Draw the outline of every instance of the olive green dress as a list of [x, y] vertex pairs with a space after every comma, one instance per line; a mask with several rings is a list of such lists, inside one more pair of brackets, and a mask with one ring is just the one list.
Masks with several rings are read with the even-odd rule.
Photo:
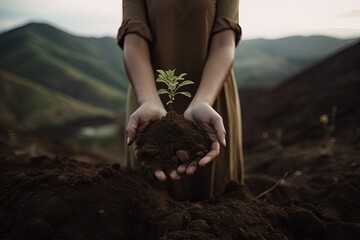
[[[129, 33], [135, 33], [142, 37], [148, 42], [151, 56], [151, 61], [154, 71], [154, 78], [156, 69], [176, 69], [176, 74], [187, 72], [187, 79], [192, 80], [196, 84], [184, 87], [182, 91], [188, 91], [194, 96], [199, 85], [204, 65], [207, 58], [210, 40], [213, 34], [230, 29], [236, 33], [236, 45], [239, 41], [241, 36], [241, 29], [238, 23], [238, 0], [123, 0], [123, 22], [119, 30], [117, 38], [119, 45], [122, 49], [125, 35]], [[231, 70], [228, 75], [225, 84], [213, 107], [223, 118], [224, 123], [227, 134], [227, 147], [221, 149], [220, 155], [213, 163], [206, 167], [198, 169], [193, 176], [184, 176], [181, 181], [167, 181], [167, 189], [175, 198], [193, 200], [203, 199], [213, 195], [219, 195], [230, 180], [236, 180], [243, 182], [244, 174], [240, 109], [237, 87], [233, 71]], [[174, 110], [179, 113], [183, 113], [192, 100], [179, 94], [174, 105]], [[139, 107], [134, 94], [130, 86], [128, 95], [127, 112], [127, 117]], [[135, 168], [133, 154], [126, 148], [123, 167]], [[166, 99], [162, 98], [163, 103], [166, 103]]]

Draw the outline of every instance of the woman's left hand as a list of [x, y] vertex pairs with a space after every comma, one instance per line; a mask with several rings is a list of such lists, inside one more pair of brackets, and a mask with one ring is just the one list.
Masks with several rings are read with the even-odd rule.
[[181, 165], [176, 169], [179, 174], [186, 173], [191, 175], [194, 173], [198, 166], [202, 167], [206, 165], [215, 159], [219, 155], [220, 151], [220, 145], [226, 147], [226, 139], [225, 141], [226, 132], [224, 127], [222, 118], [209, 104], [205, 102], [199, 103], [191, 103], [185, 112], [184, 117], [194, 122], [198, 126], [206, 131], [210, 138], [212, 142], [211, 150], [202, 158], [197, 162], [193, 162], [189, 164], [185, 164]]

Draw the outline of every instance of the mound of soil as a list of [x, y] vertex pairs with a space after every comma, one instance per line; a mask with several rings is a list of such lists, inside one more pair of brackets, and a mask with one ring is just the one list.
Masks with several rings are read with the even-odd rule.
[[195, 162], [199, 161], [211, 148], [211, 141], [208, 135], [205, 131], [198, 128], [193, 122], [174, 112], [170, 112], [164, 117], [158, 120], [152, 121], [144, 128], [138, 130], [136, 139], [137, 153], [138, 164], [143, 173], [151, 175], [157, 170], [160, 169], [169, 172], [176, 169], [181, 164]]
[[[278, 207], [263, 201], [259, 201], [250, 196], [244, 187], [235, 182], [229, 182], [222, 197], [194, 203], [174, 201], [163, 192], [158, 191], [136, 176], [124, 173], [117, 165], [92, 165], [65, 158], [50, 158], [44, 156], [33, 158], [1, 159], [0, 186], [1, 195], [0, 204], [0, 239], [7, 239], [129, 239], [255, 239], [339, 239], [340, 234], [353, 240], [360, 228], [358, 224], [346, 224], [338, 218], [325, 219], [309, 210], [298, 206]], [[325, 210], [331, 216], [331, 210]]]

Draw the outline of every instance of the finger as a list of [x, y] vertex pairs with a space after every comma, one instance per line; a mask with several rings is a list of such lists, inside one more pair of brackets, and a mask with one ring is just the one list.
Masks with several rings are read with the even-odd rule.
[[172, 171], [171, 171], [169, 175], [172, 180], [180, 180], [181, 178], [180, 174], [179, 176], [178, 173], [174, 170]]
[[197, 162], [194, 162], [190, 163], [186, 169], [186, 174], [191, 175], [193, 175], [197, 168]]
[[166, 180], [166, 176], [164, 172], [161, 170], [156, 170], [154, 174], [155, 177], [160, 181], [164, 181]]
[[129, 118], [128, 124], [126, 130], [127, 141], [127, 145], [130, 146], [134, 141], [136, 135], [136, 131], [138, 127], [139, 123], [139, 120], [136, 114], [132, 114]]
[[219, 155], [220, 151], [220, 145], [218, 141], [212, 143], [212, 147], [210, 151], [199, 161], [199, 166], [203, 167], [213, 160]]
[[181, 165], [177, 168], [177, 173], [180, 174], [184, 174], [186, 171], [187, 164], [186, 163]]

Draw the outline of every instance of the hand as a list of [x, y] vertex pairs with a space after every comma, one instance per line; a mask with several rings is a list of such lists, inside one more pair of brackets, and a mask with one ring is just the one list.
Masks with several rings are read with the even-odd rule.
[[200, 103], [192, 103], [184, 113], [184, 117], [194, 122], [198, 126], [206, 131], [210, 138], [212, 142], [211, 150], [201, 159], [197, 162], [193, 162], [187, 165], [185, 164], [179, 166], [177, 170], [178, 173], [181, 174], [185, 172], [188, 174], [193, 174], [197, 168], [198, 165], [202, 167], [208, 164], [218, 156], [220, 152], [220, 144], [225, 147], [226, 145], [226, 139], [225, 141], [226, 132], [223, 123], [222, 118], [208, 103], [202, 102]]
[[[136, 136], [136, 132], [140, 127], [144, 127], [151, 120], [155, 120], [160, 118], [166, 115], [166, 111], [162, 105], [156, 104], [149, 102], [143, 104], [130, 116], [126, 130], [127, 142], [128, 145], [133, 147], [135, 159], [137, 156], [137, 148], [135, 140]], [[154, 175], [158, 180], [162, 181], [166, 180], [166, 176], [164, 172], [160, 169], [155, 171]]]

